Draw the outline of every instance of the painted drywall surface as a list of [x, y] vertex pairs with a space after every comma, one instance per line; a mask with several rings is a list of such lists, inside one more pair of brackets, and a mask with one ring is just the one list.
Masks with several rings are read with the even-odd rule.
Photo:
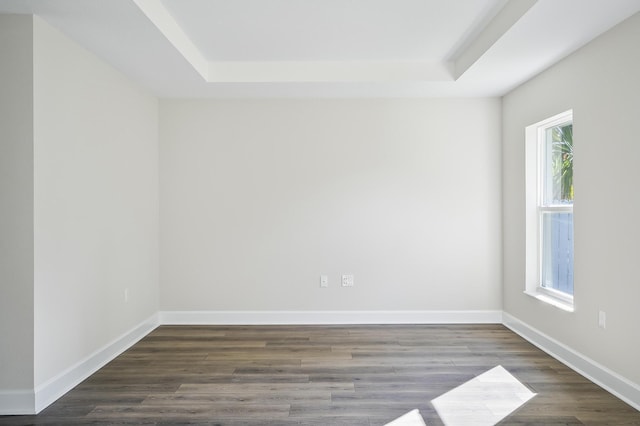
[[31, 16], [0, 15], [0, 214], [0, 391], [33, 390], [33, 116], [32, 111], [33, 99], [32, 64], [32, 20]]
[[[640, 54], [637, 47], [640, 42], [640, 15], [635, 15], [555, 66], [503, 98], [504, 288], [504, 310], [523, 321], [636, 383], [640, 383], [640, 332], [637, 327], [640, 322], [640, 277], [636, 267], [640, 258], [640, 225], [640, 198], [636, 187], [640, 179], [640, 145], [637, 138], [640, 133]], [[575, 312], [568, 313], [546, 305], [524, 294], [525, 223], [524, 172], [524, 128], [545, 118], [572, 108], [574, 113], [575, 169]], [[606, 311], [606, 330], [598, 327], [598, 310]]]
[[[488, 310], [501, 308], [500, 103], [498, 99], [458, 100], [164, 100], [160, 101], [161, 310]], [[340, 274], [353, 274], [356, 282], [352, 289], [339, 286]], [[320, 274], [329, 276], [329, 288], [319, 288]]]
[[35, 383], [37, 387], [128, 331], [158, 310], [158, 189], [157, 100], [140, 91], [117, 72], [78, 46], [40, 19], [34, 18], [34, 69], [35, 257]]

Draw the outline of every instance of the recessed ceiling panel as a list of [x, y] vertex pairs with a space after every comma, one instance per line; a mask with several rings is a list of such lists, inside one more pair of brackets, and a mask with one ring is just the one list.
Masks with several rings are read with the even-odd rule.
[[[640, 11], [640, 0], [226, 0], [0, 0], [0, 13], [33, 13], [159, 97], [448, 97], [500, 96], [558, 61], [621, 21]], [[527, 4], [531, 7], [513, 15], [514, 3]]]
[[209, 61], [415, 61], [440, 62], [448, 58], [474, 31], [478, 31], [504, 4], [503, 0], [244, 0], [161, 0], [164, 6], [189, 38]]

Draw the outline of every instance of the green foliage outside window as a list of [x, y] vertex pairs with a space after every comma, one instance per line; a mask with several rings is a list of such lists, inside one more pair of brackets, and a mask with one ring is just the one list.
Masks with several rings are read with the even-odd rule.
[[572, 124], [554, 127], [552, 131], [552, 170], [554, 182], [554, 199], [566, 202], [572, 202], [574, 198], [573, 175], [573, 133]]

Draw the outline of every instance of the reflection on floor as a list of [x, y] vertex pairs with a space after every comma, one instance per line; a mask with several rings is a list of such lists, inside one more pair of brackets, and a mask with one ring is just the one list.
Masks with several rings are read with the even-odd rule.
[[536, 395], [532, 392], [501, 366], [497, 366], [431, 401], [444, 424], [448, 426], [463, 425], [486, 426], [493, 426], [524, 404]]

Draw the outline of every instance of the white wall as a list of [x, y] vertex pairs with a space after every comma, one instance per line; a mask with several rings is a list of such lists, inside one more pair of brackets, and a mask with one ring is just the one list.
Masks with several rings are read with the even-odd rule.
[[[507, 313], [632, 381], [640, 384], [640, 333], [637, 328], [640, 323], [640, 276], [636, 267], [640, 258], [640, 199], [637, 188], [640, 178], [640, 142], [640, 79], [640, 15], [635, 15], [555, 66], [507, 95], [503, 100], [504, 282], [504, 308]], [[524, 294], [525, 224], [524, 127], [570, 108], [574, 110], [575, 169], [575, 312], [569, 313], [558, 310]], [[598, 313], [600, 309], [607, 312], [607, 330], [598, 328]]]
[[[19, 396], [21, 400], [33, 399], [33, 197], [33, 119], [32, 110], [33, 102], [32, 65], [32, 16], [0, 15], [0, 414], [9, 406], [21, 403], [11, 400], [11, 396]], [[22, 412], [29, 407], [21, 406]]]
[[[139, 89], [114, 70], [69, 40], [39, 18], [34, 19], [34, 104], [35, 224], [35, 384], [38, 388], [141, 323], [158, 310], [158, 201], [157, 100]], [[125, 289], [129, 289], [129, 301], [124, 300]]]
[[[161, 310], [308, 310], [501, 310], [500, 103], [497, 99], [462, 100], [426, 100], [164, 100], [160, 101], [161, 306]], [[355, 274], [355, 288], [339, 288], [339, 274]], [[329, 274], [329, 289], [319, 289], [319, 274]]]

